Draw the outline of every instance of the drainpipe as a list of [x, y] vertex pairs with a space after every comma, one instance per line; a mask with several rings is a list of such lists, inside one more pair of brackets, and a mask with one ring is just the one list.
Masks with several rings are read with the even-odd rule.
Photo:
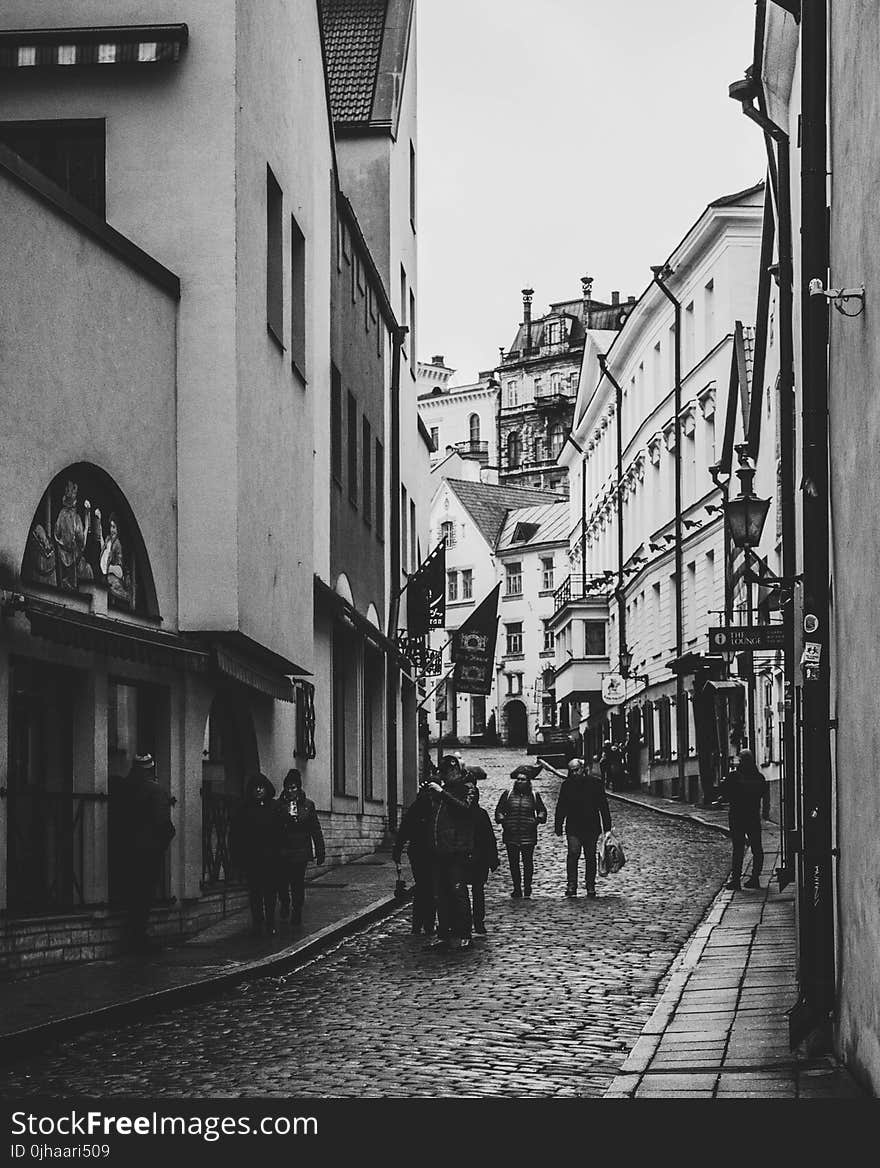
[[585, 452], [578, 442], [574, 438], [570, 430], [565, 439], [572, 444], [581, 456], [581, 529], [580, 536], [582, 580], [581, 599], [586, 598], [586, 461]]
[[[674, 307], [674, 335], [675, 339], [674, 368], [675, 503], [674, 531], [675, 545], [676, 608], [676, 658], [680, 659], [683, 654], [683, 623], [682, 572], [683, 562], [682, 531], [681, 465], [681, 304], [664, 282], [673, 273], [668, 264], [652, 266], [653, 281]], [[684, 746], [686, 735], [683, 676], [679, 668], [676, 674], [676, 716], [678, 780], [678, 798], [685, 799], [685, 767]]]
[[815, 616], [818, 627], [805, 638], [821, 646], [819, 667], [803, 669], [802, 834], [805, 911], [801, 933], [801, 994], [805, 1026], [824, 1022], [833, 1010], [835, 994], [834, 918], [833, 914], [831, 750], [830, 746], [829, 607], [828, 306], [825, 297], [808, 294], [807, 282], [818, 277], [827, 288], [829, 263], [827, 195], [826, 55], [827, 27], [826, 0], [801, 0], [801, 180], [802, 488], [803, 588], [804, 614]]
[[623, 661], [627, 646], [625, 598], [625, 590], [623, 570], [624, 557], [623, 502], [622, 431], [622, 388], [608, 368], [606, 355], [602, 354], [597, 358], [602, 372], [614, 388], [616, 393], [616, 485], [618, 576], [616, 591], [618, 607], [618, 632], [619, 660]]
[[[398, 624], [401, 582], [400, 523], [400, 392], [401, 350], [408, 328], [399, 325], [392, 333], [392, 359], [390, 401], [390, 454], [389, 463], [390, 485], [389, 530], [390, 554], [390, 596], [388, 626], [388, 638], [395, 642]], [[386, 657], [386, 791], [388, 830], [393, 833], [397, 828], [398, 774], [397, 736], [400, 693], [400, 668], [397, 656], [392, 652]]]
[[[775, 142], [776, 181], [773, 186], [777, 211], [778, 269], [775, 276], [778, 285], [779, 337], [779, 370], [778, 393], [780, 416], [780, 499], [783, 579], [791, 583], [796, 575], [794, 430], [795, 424], [793, 330], [793, 267], [791, 209], [790, 136], [767, 115], [765, 97], [760, 79], [764, 21], [766, 9], [765, 0], [759, 0], [756, 22], [760, 35], [753, 66], [745, 80], [729, 86], [730, 96], [742, 103], [742, 112], [763, 130], [769, 163], [774, 161], [773, 146]], [[784, 690], [782, 820], [782, 865], [777, 871], [781, 891], [786, 887], [792, 876], [796, 826], [795, 721], [794, 704], [795, 680], [795, 607], [792, 593], [782, 605], [784, 640]]]

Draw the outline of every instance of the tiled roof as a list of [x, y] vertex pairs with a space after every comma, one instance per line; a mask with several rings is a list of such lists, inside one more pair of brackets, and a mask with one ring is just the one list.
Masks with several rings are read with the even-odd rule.
[[[509, 512], [498, 540], [497, 546], [498, 550], [507, 550], [558, 541], [567, 543], [570, 512], [568, 500], [560, 502], [560, 501], [518, 508]], [[513, 537], [519, 524], [529, 524], [537, 529], [526, 542], [515, 542]]]
[[509, 511], [536, 505], [559, 504], [559, 495], [553, 492], [534, 489], [511, 487], [453, 479], [448, 479], [448, 484], [473, 519], [489, 546], [494, 549], [504, 526]]
[[321, 0], [320, 7], [326, 55], [332, 117], [335, 122], [368, 122], [371, 116], [386, 15], [386, 0]]

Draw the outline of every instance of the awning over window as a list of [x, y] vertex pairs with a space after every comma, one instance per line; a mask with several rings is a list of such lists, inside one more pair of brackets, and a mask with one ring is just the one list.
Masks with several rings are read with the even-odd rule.
[[14, 68], [161, 64], [177, 61], [188, 40], [187, 24], [64, 28], [31, 30], [15, 30], [0, 32], [0, 68]]
[[47, 602], [27, 599], [24, 608], [33, 634], [64, 645], [98, 653], [104, 656], [139, 662], [148, 665], [198, 672], [206, 671], [209, 664], [209, 653], [188, 643], [178, 635], [74, 610]]
[[215, 645], [213, 651], [217, 668], [223, 673], [244, 685], [282, 701], [294, 702], [294, 687], [290, 678], [238, 653], [225, 645]]
[[706, 688], [719, 692], [744, 691], [744, 682], [736, 680], [710, 680], [706, 682]]

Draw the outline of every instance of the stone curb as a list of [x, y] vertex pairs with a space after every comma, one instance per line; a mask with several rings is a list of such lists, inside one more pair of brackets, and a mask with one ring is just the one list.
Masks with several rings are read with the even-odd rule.
[[184, 1004], [195, 1002], [217, 995], [243, 982], [291, 972], [317, 956], [336, 941], [390, 914], [407, 903], [411, 895], [411, 889], [406, 897], [386, 896], [304, 938], [283, 950], [239, 966], [232, 970], [144, 994], [97, 1009], [57, 1019], [0, 1036], [0, 1063], [15, 1059], [18, 1055], [31, 1052], [38, 1046], [77, 1035], [85, 1031], [124, 1023]]
[[659, 814], [681, 819], [686, 819], [729, 837], [731, 833], [729, 827], [714, 822], [692, 811], [679, 811], [649, 803], [619, 792], [606, 791], [606, 795], [610, 798], [649, 810]]

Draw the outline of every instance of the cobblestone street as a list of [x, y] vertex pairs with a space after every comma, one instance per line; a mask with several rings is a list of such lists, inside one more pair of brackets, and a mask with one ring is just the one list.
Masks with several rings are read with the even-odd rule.
[[[440, 1096], [593, 1097], [603, 1095], [651, 1013], [668, 968], [705, 912], [729, 870], [729, 843], [720, 833], [612, 800], [612, 817], [628, 856], [622, 872], [599, 881], [599, 899], [565, 899], [564, 843], [553, 835], [552, 820], [560, 780], [545, 773], [536, 784], [547, 804], [549, 823], [540, 833], [532, 900], [511, 900], [506, 858], [487, 886], [487, 936], [463, 954], [439, 956], [409, 932], [409, 907], [350, 938], [284, 979], [265, 978], [219, 1000], [158, 1016], [154, 1021], [83, 1036], [0, 1071], [0, 1085], [7, 1094], [186, 1097], [215, 1096], [407, 1097]], [[478, 757], [490, 776], [481, 786], [481, 801], [490, 814], [520, 754], [500, 750]]]

